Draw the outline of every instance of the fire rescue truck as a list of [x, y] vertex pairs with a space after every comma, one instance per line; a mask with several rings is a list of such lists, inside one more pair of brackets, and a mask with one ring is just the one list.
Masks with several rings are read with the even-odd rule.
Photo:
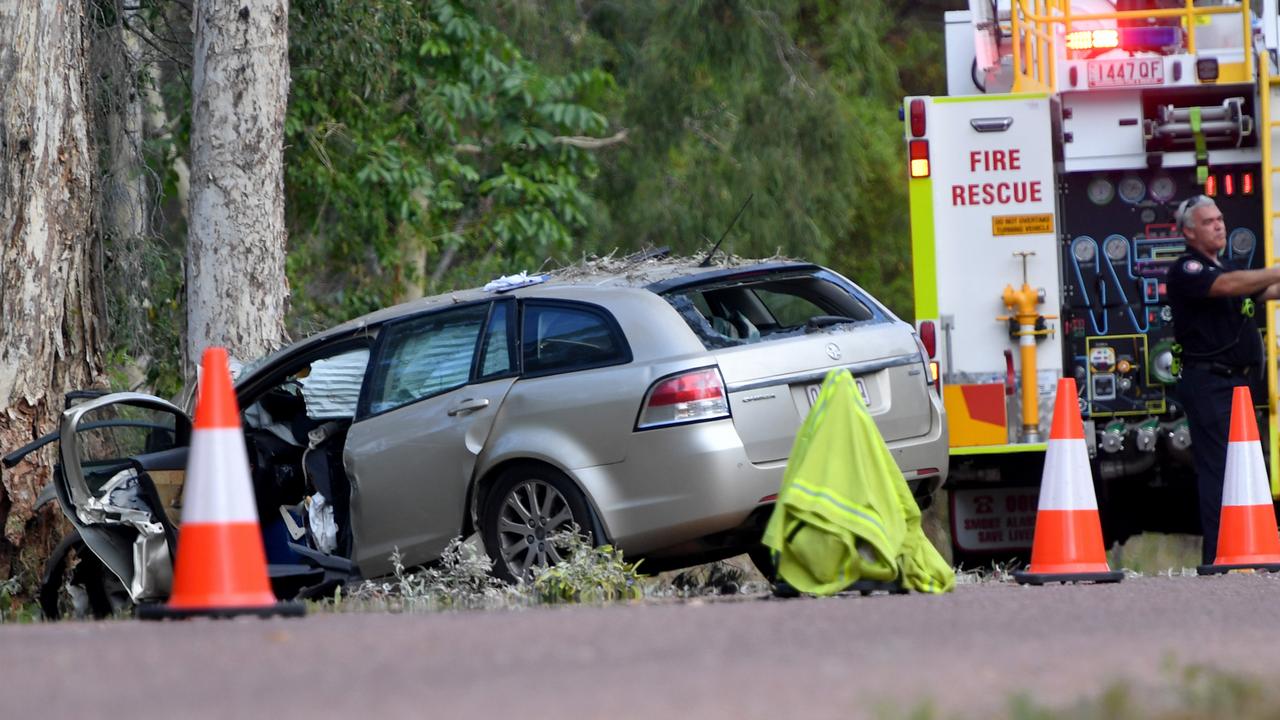
[[[1199, 532], [1189, 432], [1177, 395], [1175, 345], [1164, 277], [1186, 245], [1174, 216], [1179, 202], [1196, 193], [1214, 196], [1228, 223], [1227, 254], [1256, 268], [1276, 262], [1274, 181], [1280, 70], [1277, 65], [1277, 0], [1254, 6], [1244, 0], [970, 0], [969, 10], [946, 13], [947, 96], [904, 98], [903, 113], [907, 157], [917, 328], [942, 382], [952, 438], [948, 486], [955, 560], [969, 564], [1029, 554], [1047, 435], [1059, 377], [1075, 378], [1105, 537], [1114, 542], [1140, 532]], [[1264, 451], [1274, 457], [1277, 441], [1276, 302], [1265, 308], [1266, 393], [1255, 399], [1264, 431]], [[1273, 496], [1279, 489], [1274, 462], [1270, 465]]]

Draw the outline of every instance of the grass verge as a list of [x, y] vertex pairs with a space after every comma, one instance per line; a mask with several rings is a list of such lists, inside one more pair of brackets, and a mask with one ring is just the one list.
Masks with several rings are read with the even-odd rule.
[[1208, 667], [1207, 666], [1169, 667], [1167, 679], [1151, 686], [1140, 686], [1124, 680], [1113, 682], [1098, 694], [1056, 707], [1038, 702], [1033, 695], [1021, 693], [1010, 696], [1003, 712], [987, 713], [978, 716], [938, 711], [934, 703], [923, 703], [905, 714], [883, 709], [877, 714], [885, 720], [936, 720], [979, 717], [992, 720], [1003, 718], [1010, 720], [1217, 720], [1224, 717], [1239, 720], [1273, 720], [1280, 716], [1280, 689], [1259, 677]]

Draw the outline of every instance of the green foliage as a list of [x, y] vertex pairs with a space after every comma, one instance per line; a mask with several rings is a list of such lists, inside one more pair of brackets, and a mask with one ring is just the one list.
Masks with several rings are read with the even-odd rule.
[[345, 598], [341, 592], [334, 598], [317, 604], [316, 609], [341, 611], [404, 612], [494, 608], [522, 604], [524, 600], [519, 588], [504, 583], [490, 575], [491, 562], [483, 552], [464, 544], [461, 538], [455, 538], [444, 550], [438, 562], [427, 568], [406, 569], [398, 550], [392, 554], [393, 575], [384, 581], [366, 581], [348, 591]]
[[636, 570], [638, 563], [626, 563], [621, 551], [610, 545], [594, 546], [582, 535], [568, 531], [560, 531], [548, 537], [565, 560], [557, 565], [535, 569], [531, 585], [534, 596], [542, 603], [595, 603], [639, 599], [644, 595], [641, 579]]
[[19, 578], [14, 577], [0, 583], [0, 624], [9, 623], [30, 623], [38, 621], [41, 616], [38, 606], [30, 599]]
[[[719, 236], [750, 193], [756, 196], [724, 247], [742, 256], [793, 255], [831, 264], [865, 285], [903, 315], [910, 315], [908, 228], [898, 107], [902, 93], [943, 92], [942, 14], [965, 0], [866, 0], [853, 6], [833, 0], [662, 0], [629, 4], [605, 0], [367, 0], [294, 0], [289, 9], [291, 83], [285, 149], [289, 276], [294, 296], [290, 328], [299, 335], [415, 294], [478, 284], [494, 276], [607, 252], [665, 245], [689, 255]], [[190, 129], [190, 8], [187, 4], [94, 0], [96, 39], [103, 42], [98, 110], [110, 110], [135, 91], [158, 103], [164, 126], [149, 129], [141, 141], [151, 197], [149, 234], [142, 238], [103, 238], [113, 364], [136, 366], [116, 384], [138, 383], [170, 396], [179, 386], [185, 235], [178, 190]], [[129, 28], [141, 38], [131, 59], [119, 65], [125, 7], [135, 10]], [[106, 133], [99, 131], [104, 170], [111, 154]], [[582, 138], [612, 138], [613, 142], [589, 149]]]
[[391, 556], [393, 575], [384, 581], [366, 581], [333, 599], [317, 604], [317, 609], [341, 611], [408, 612], [516, 607], [543, 604], [580, 603], [599, 603], [642, 598], [644, 594], [635, 563], [626, 563], [620, 551], [609, 546], [593, 547], [587, 539], [572, 532], [563, 531], [550, 537], [566, 560], [558, 566], [537, 569], [530, 581], [511, 585], [491, 576], [492, 562], [482, 550], [455, 537], [444, 550], [438, 561], [424, 568], [406, 569], [398, 550]]
[[573, 233], [585, 225], [592, 201], [582, 185], [597, 173], [592, 153], [562, 141], [564, 137], [600, 135], [608, 130], [606, 118], [595, 108], [613, 86], [607, 73], [590, 68], [549, 76], [527, 61], [497, 29], [476, 19], [462, 4], [451, 0], [352, 3], [339, 0], [301, 0], [292, 4], [290, 51], [293, 81], [287, 124], [286, 181], [292, 247], [288, 265], [296, 293], [295, 315], [320, 325], [394, 302], [411, 286], [431, 285], [414, 267], [425, 252], [427, 273], [451, 257], [450, 274], [438, 278], [440, 288], [472, 283], [512, 267], [537, 268], [547, 257], [568, 252]]
[[903, 91], [898, 55], [905, 47], [913, 51], [912, 81], [925, 68], [941, 68], [942, 8], [937, 8], [929, 26], [912, 27], [917, 17], [900, 0], [869, 0], [852, 6], [832, 0], [665, 0], [649, 3], [508, 0], [486, 6], [483, 16], [504, 28], [529, 56], [553, 70], [599, 64], [615, 76], [621, 94], [609, 111], [613, 124], [629, 131], [628, 143], [601, 152], [601, 177], [594, 187], [599, 211], [583, 234], [581, 248], [592, 253], [670, 244], [677, 252], [691, 253], [718, 237], [750, 193], [756, 197], [724, 244], [727, 249], [744, 256], [792, 255], [830, 264], [868, 287], [903, 315], [911, 315], [909, 240], [901, 123], [896, 119]]

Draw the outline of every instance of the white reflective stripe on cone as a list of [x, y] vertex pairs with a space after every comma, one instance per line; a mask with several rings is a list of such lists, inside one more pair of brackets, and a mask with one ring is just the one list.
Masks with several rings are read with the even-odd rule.
[[1271, 504], [1269, 477], [1266, 470], [1260, 444], [1256, 441], [1251, 442], [1229, 442], [1225, 470], [1225, 480], [1223, 492], [1223, 505], [1236, 506]]
[[1084, 439], [1051, 439], [1048, 444], [1038, 506], [1039, 510], [1097, 510], [1097, 506], [1087, 448]]
[[193, 433], [183, 496], [182, 523], [257, 522], [252, 486], [242, 430], [238, 428], [217, 428], [213, 429], [197, 429]]

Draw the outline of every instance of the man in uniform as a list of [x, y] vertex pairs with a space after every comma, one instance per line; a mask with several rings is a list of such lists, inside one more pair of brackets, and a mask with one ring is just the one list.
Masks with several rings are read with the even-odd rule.
[[1187, 252], [1172, 265], [1167, 278], [1167, 296], [1172, 310], [1182, 370], [1177, 393], [1187, 414], [1198, 487], [1201, 522], [1204, 535], [1202, 554], [1204, 565], [1215, 561], [1222, 499], [1233, 388], [1243, 385], [1257, 386], [1263, 367], [1263, 349], [1254, 317], [1256, 303], [1280, 297], [1280, 266], [1255, 270], [1244, 269], [1228, 258], [1218, 257], [1226, 245], [1226, 230], [1223, 215], [1212, 198], [1199, 194], [1184, 201], [1178, 210], [1177, 221], [1185, 237]]

